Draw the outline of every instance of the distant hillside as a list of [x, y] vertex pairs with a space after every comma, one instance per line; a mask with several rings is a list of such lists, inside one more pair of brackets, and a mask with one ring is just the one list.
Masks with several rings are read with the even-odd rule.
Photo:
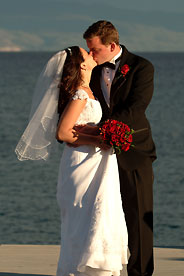
[[98, 7], [92, 3], [77, 1], [72, 1], [72, 7], [70, 1], [57, 1], [39, 0], [35, 1], [21, 0], [11, 1], [13, 0], [5, 0], [3, 4], [3, 8], [0, 9], [0, 51], [8, 47], [23, 50], [54, 50], [61, 49], [69, 45], [73, 45], [78, 44], [85, 47], [85, 43], [82, 37], [83, 31], [92, 23], [101, 19], [106, 19], [112, 21], [120, 32], [120, 41], [125, 44], [130, 50], [147, 51], [184, 51], [184, 13], [173, 13], [150, 11], [150, 12], [130, 10], [123, 10], [123, 3], [119, 8], [108, 5], [98, 3]]

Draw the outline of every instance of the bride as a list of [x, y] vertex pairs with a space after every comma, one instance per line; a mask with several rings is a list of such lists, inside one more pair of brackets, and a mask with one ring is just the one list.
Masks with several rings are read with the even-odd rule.
[[[16, 148], [16, 152], [20, 160], [28, 160], [47, 159], [54, 145], [54, 138], [65, 143], [60, 163], [57, 190], [57, 199], [61, 213], [61, 248], [57, 271], [57, 276], [119, 276], [122, 269], [122, 264], [127, 264], [127, 246], [128, 242], [127, 231], [122, 205], [119, 184], [118, 167], [116, 157], [109, 146], [102, 142], [97, 125], [101, 121], [102, 113], [100, 103], [94, 97], [89, 85], [92, 69], [97, 65], [91, 55], [77, 46], [73, 46], [58, 53], [51, 58], [39, 78], [34, 97], [30, 121]], [[78, 125], [84, 125], [85, 132], [78, 131]]]

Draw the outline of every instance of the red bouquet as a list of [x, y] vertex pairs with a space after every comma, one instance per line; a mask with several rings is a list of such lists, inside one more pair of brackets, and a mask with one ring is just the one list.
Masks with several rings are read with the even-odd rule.
[[129, 126], [123, 123], [116, 120], [110, 119], [106, 121], [100, 129], [101, 131], [100, 135], [101, 135], [103, 141], [106, 142], [112, 146], [115, 152], [119, 154], [123, 151], [128, 151], [132, 143], [132, 135], [134, 131], [134, 130], [129, 128]]

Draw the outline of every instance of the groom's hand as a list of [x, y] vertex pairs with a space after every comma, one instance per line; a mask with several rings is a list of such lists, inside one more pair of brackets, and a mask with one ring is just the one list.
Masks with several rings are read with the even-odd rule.
[[84, 125], [78, 125], [73, 128], [78, 132], [90, 135], [99, 135], [99, 128], [98, 126], [94, 126], [86, 124]]
[[67, 146], [71, 147], [76, 148], [80, 146], [82, 146], [76, 143], [67, 143], [66, 142]]

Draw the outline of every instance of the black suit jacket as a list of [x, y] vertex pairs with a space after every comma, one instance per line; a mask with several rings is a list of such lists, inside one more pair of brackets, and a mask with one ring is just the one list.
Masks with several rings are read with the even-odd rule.
[[[123, 152], [117, 156], [121, 167], [127, 170], [133, 170], [144, 164], [151, 158], [152, 161], [156, 159], [155, 146], [152, 137], [150, 125], [145, 114], [146, 109], [151, 100], [153, 92], [153, 83], [154, 69], [152, 64], [147, 60], [131, 53], [122, 45], [123, 52], [121, 58], [119, 67], [116, 72], [115, 76], [112, 83], [110, 95], [110, 107], [108, 107], [103, 96], [103, 91], [102, 93], [100, 82], [102, 67], [98, 66], [93, 69], [90, 85], [93, 92], [100, 102], [102, 107], [103, 113], [102, 121], [103, 121], [109, 118], [115, 119], [127, 124], [134, 129], [133, 140], [134, 147], [131, 147], [129, 151]], [[121, 72], [121, 67], [126, 64], [129, 66], [130, 69], [124, 78]]]

